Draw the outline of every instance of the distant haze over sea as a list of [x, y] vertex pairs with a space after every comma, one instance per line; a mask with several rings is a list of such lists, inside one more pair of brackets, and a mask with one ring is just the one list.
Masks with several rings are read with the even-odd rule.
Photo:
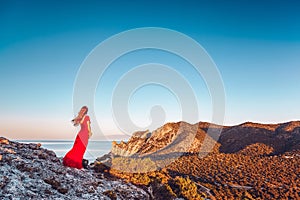
[[[41, 143], [41, 147], [47, 149], [52, 150], [56, 153], [57, 157], [62, 157], [72, 148], [74, 141], [72, 140], [17, 140], [17, 142], [28, 143]], [[95, 161], [97, 157], [100, 157], [110, 152], [111, 148], [111, 145], [112, 141], [95, 141], [91, 140], [88, 144], [87, 149], [85, 153], [84, 158], [89, 160], [89, 162], [91, 162]]]

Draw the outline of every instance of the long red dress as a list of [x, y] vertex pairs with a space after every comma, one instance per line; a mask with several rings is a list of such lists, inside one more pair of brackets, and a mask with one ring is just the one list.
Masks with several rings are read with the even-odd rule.
[[63, 165], [75, 168], [81, 169], [83, 166], [82, 167], [82, 162], [83, 156], [86, 150], [86, 148], [88, 144], [89, 133], [88, 126], [88, 122], [90, 122], [90, 120], [89, 116], [86, 115], [83, 120], [83, 122], [79, 125], [81, 125], [81, 129], [78, 133], [73, 146], [71, 150], [67, 153], [63, 159]]

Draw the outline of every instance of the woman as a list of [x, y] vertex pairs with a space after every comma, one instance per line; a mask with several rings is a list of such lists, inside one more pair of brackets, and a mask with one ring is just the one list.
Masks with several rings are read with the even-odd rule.
[[73, 146], [71, 150], [67, 153], [63, 159], [63, 165], [71, 167], [80, 169], [83, 168], [82, 162], [83, 160], [83, 156], [85, 152], [88, 142], [89, 137], [92, 135], [90, 125], [90, 119], [88, 115], [87, 116], [88, 108], [84, 105], [79, 112], [77, 117], [72, 120], [74, 126], [78, 126], [79, 124], [81, 125], [81, 129], [78, 133]]

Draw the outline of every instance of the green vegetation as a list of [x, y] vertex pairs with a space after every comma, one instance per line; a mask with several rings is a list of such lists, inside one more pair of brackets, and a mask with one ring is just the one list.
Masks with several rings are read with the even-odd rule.
[[205, 198], [205, 196], [204, 194], [200, 194], [198, 193], [196, 184], [192, 181], [191, 180], [189, 177], [185, 178], [178, 176], [174, 179], [170, 180], [170, 184], [174, 191], [178, 196], [179, 197], [187, 199], [201, 199]]
[[[172, 199], [180, 197], [185, 199], [192, 200], [196, 199], [198, 200], [202, 199], [207, 196], [203, 193], [198, 191], [197, 185], [188, 177], [184, 178], [180, 176], [177, 176], [173, 179], [166, 170], [154, 171], [146, 173], [132, 173], [120, 171], [115, 168], [110, 168], [110, 174], [123, 179], [127, 180], [127, 181], [139, 186], [143, 186], [150, 187], [152, 190], [153, 195], [157, 200], [164, 199]], [[122, 159], [123, 162], [121, 166], [124, 166], [124, 162], [130, 164], [133, 160]], [[119, 158], [117, 164], [121, 164]], [[148, 163], [148, 161], [144, 163]], [[128, 166], [131, 167], [133, 166]]]
[[[225, 197], [233, 197], [240, 200], [250, 200], [259, 198], [268, 199], [281, 199], [286, 197], [292, 199], [299, 199], [299, 167], [300, 152], [296, 151], [280, 155], [268, 155], [259, 152], [266, 152], [263, 145], [252, 145], [252, 146], [234, 154], [216, 153], [211, 154], [204, 158], [200, 158], [195, 154], [186, 155], [181, 157], [175, 162], [165, 168], [158, 171], [156, 168], [155, 162], [150, 159], [118, 157], [112, 160], [113, 167], [109, 169], [109, 173], [120, 178], [122, 178], [136, 185], [143, 187], [151, 187], [156, 199], [162, 198], [171, 199], [178, 197], [186, 199], [198, 199], [211, 197], [209, 193], [199, 192], [198, 183], [210, 190], [211, 195], [218, 199]], [[183, 174], [189, 174], [193, 179], [187, 177]]]

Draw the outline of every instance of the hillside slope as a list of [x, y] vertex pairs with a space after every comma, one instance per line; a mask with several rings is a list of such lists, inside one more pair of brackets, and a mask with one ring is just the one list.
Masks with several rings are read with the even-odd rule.
[[[110, 173], [138, 184], [149, 186], [156, 176], [160, 176], [161, 184], [163, 184], [178, 197], [183, 197], [187, 199], [195, 199], [190, 195], [184, 196], [172, 183], [174, 179], [187, 177], [197, 186], [197, 190], [200, 196], [211, 199], [300, 199], [300, 120], [278, 124], [261, 124], [248, 122], [235, 126], [227, 127], [201, 122], [194, 124], [189, 124], [185, 122], [169, 123], [152, 132], [144, 131], [134, 133], [128, 142], [113, 143], [111, 154], [111, 159], [108, 163], [111, 167]], [[142, 172], [143, 176], [134, 176]]]

